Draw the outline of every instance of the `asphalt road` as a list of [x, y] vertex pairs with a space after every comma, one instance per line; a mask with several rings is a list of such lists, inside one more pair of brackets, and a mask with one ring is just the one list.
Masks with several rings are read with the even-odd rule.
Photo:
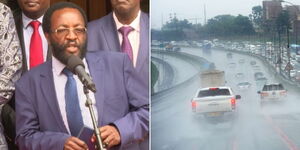
[[[152, 57], [151, 61], [157, 66], [159, 73], [159, 75], [157, 83], [154, 87], [155, 92], [157, 91], [161, 91], [172, 87], [176, 85], [181, 83], [190, 78], [194, 75], [198, 73], [198, 72], [197, 68], [186, 61], [177, 57], [175, 57], [166, 53], [152, 52], [151, 57]], [[181, 71], [183, 69], [186, 71]]]
[[[197, 78], [187, 84], [182, 85], [171, 91], [152, 96], [151, 117], [151, 149], [158, 150], [181, 150], [185, 149], [190, 150], [300, 150], [300, 94], [299, 89], [288, 85], [278, 79], [276, 75], [268, 69], [268, 66], [263, 64], [260, 60], [244, 55], [234, 53], [232, 58], [226, 58], [226, 52], [213, 50], [205, 53], [201, 49], [187, 48], [183, 48], [182, 51], [191, 54], [202, 57], [210, 61], [215, 63], [217, 69], [225, 71], [226, 84], [234, 89], [234, 93], [242, 96], [242, 98], [238, 103], [238, 117], [236, 120], [229, 122], [211, 123], [201, 117], [195, 117], [191, 111], [191, 106], [190, 101], [200, 84]], [[269, 83], [278, 82], [283, 83], [288, 91], [288, 97], [286, 103], [276, 105], [272, 105], [261, 108], [259, 102], [260, 98], [257, 92], [262, 87], [254, 81], [254, 73], [259, 71], [262, 72], [268, 79]], [[239, 90], [235, 84], [246, 80], [252, 84], [251, 88], [247, 90]], [[190, 74], [195, 73], [185, 69], [187, 64], [183, 67], [178, 67], [174, 73], [181, 74]], [[182, 66], [183, 61], [170, 61], [170, 66]], [[256, 61], [258, 67], [254, 67], [250, 65], [250, 61]], [[245, 77], [236, 77], [236, 73], [243, 73]], [[238, 63], [242, 58], [245, 63]], [[179, 78], [174, 78], [175, 82]], [[184, 81], [182, 78], [179, 79]]]

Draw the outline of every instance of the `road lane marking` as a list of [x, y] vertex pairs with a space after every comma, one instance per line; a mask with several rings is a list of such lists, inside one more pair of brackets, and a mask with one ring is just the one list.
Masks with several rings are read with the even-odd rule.
[[238, 148], [237, 149], [238, 146], [236, 137], [235, 137], [232, 142], [232, 147], [233, 145], [232, 149], [234, 150], [237, 150]]
[[272, 126], [275, 131], [281, 138], [288, 147], [291, 150], [299, 150], [299, 149], [288, 137], [282, 129], [278, 127], [271, 117], [264, 114], [265, 115], [263, 115], [266, 121]]

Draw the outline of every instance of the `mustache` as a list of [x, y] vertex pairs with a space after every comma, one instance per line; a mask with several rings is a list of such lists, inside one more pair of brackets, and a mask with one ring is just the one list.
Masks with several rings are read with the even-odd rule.
[[72, 47], [70, 46], [80, 48], [80, 45], [75, 41], [67, 41], [66, 43], [62, 45], [64, 47], [62, 48]]

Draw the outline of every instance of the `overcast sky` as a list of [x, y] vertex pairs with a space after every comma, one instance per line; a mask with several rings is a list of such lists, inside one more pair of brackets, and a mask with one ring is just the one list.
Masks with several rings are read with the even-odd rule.
[[[203, 24], [204, 20], [204, 4], [206, 8], [206, 20], [214, 17], [218, 15], [228, 14], [236, 16], [239, 14], [246, 16], [250, 15], [253, 6], [262, 5], [262, 0], [150, 0], [151, 4], [151, 27], [159, 30], [163, 23], [169, 20], [171, 12], [172, 16], [176, 13], [177, 18], [182, 19], [184, 18], [189, 19], [190, 22], [195, 23], [197, 22]], [[296, 5], [300, 5], [300, 0], [287, 0]], [[284, 3], [282, 5], [288, 5], [290, 4]]]

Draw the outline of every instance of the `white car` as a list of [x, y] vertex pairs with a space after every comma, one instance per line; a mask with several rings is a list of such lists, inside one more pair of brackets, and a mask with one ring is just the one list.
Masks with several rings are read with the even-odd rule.
[[237, 86], [239, 89], [240, 90], [245, 90], [250, 88], [251, 87], [251, 83], [250, 83], [246, 81], [245, 82], [241, 82], [237, 84]]
[[230, 87], [207, 87], [209, 88], [204, 88], [198, 89], [194, 97], [191, 101], [192, 107], [192, 111], [196, 114], [202, 114], [206, 117], [220, 117], [229, 115], [232, 116], [234, 115], [236, 108], [236, 99], [240, 99], [242, 97], [239, 95], [234, 95]]
[[260, 93], [261, 103], [269, 102], [284, 101], [286, 99], [287, 95], [287, 91], [283, 86], [282, 84], [278, 83], [274, 83], [272, 84], [265, 84], [260, 92], [259, 90], [258, 93], [259, 95]]
[[241, 79], [245, 77], [244, 73], [238, 73], [234, 76], [237, 78]]

